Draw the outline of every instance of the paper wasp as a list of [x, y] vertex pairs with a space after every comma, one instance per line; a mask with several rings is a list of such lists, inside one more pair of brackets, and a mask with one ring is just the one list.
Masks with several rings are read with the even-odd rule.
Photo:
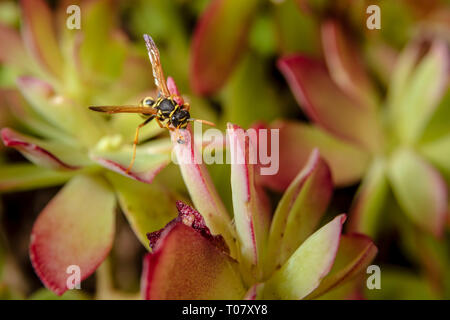
[[[159, 93], [157, 98], [147, 97], [143, 98], [139, 105], [111, 106], [94, 106], [88, 107], [92, 110], [109, 114], [118, 113], [138, 113], [147, 119], [137, 127], [133, 147], [133, 155], [129, 166], [126, 172], [128, 173], [133, 166], [136, 154], [136, 147], [138, 142], [139, 130], [144, 126], [154, 119], [162, 129], [164, 127], [172, 131], [176, 131], [185, 129], [190, 121], [197, 121], [214, 126], [211, 122], [191, 118], [189, 113], [190, 107], [179, 94], [174, 81], [170, 76], [166, 82], [160, 60], [159, 50], [150, 35], [144, 34], [144, 38], [152, 67], [154, 81]], [[178, 143], [184, 143], [179, 134], [178, 136]]]

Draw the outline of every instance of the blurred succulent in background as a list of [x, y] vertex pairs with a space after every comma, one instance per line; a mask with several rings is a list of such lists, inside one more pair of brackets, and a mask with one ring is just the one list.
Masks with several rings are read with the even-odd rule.
[[[244, 106], [258, 105], [258, 119], [271, 122], [270, 128], [280, 128], [280, 172], [274, 177], [259, 177], [258, 182], [276, 191], [284, 191], [306, 163], [311, 151], [317, 147], [330, 166], [335, 184], [341, 187], [351, 186], [363, 180], [352, 207], [349, 228], [378, 238], [394, 225], [401, 236], [400, 246], [425, 269], [441, 296], [448, 296], [443, 287], [450, 288], [450, 277], [445, 275], [450, 263], [448, 245], [443, 236], [450, 219], [448, 198], [450, 135], [449, 123], [450, 95], [448, 88], [448, 19], [450, 11], [444, 1], [378, 1], [382, 14], [382, 30], [368, 30], [365, 26], [369, 1], [326, 1], [288, 0], [271, 4], [268, 11], [251, 0], [238, 14], [239, 1], [226, 1], [216, 0], [211, 2], [197, 23], [192, 44], [191, 69], [191, 85], [199, 94], [208, 95], [220, 94], [225, 102], [228, 119], [248, 127], [255, 118], [255, 109]], [[255, 52], [267, 59], [274, 55], [285, 56], [277, 62], [305, 115], [318, 125], [280, 120], [273, 122], [265, 108], [277, 108], [276, 117], [290, 117], [290, 112], [284, 107], [290, 103], [280, 88], [278, 94], [270, 91], [273, 87], [264, 85], [268, 75], [254, 70], [247, 61], [257, 59]], [[404, 275], [394, 285], [418, 289], [409, 291], [409, 296], [426, 292], [422, 280]], [[238, 96], [238, 80], [241, 74], [243, 79], [258, 75], [251, 81], [253, 89], [246, 93], [241, 90]], [[240, 37], [232, 37], [229, 26], [231, 19], [235, 28], [240, 30]], [[387, 98], [383, 99], [384, 85], [388, 85]], [[365, 51], [360, 51], [358, 47], [362, 42]], [[396, 51], [407, 45], [400, 55]], [[369, 64], [363, 63], [363, 53]], [[416, 40], [410, 41], [412, 35], [416, 35]], [[228, 48], [214, 50], [215, 46]]]
[[[445, 274], [449, 261], [444, 242], [431, 245], [427, 234], [404, 234], [410, 223], [392, 216], [401, 212], [422, 231], [442, 240], [448, 221], [448, 193], [450, 144], [449, 112], [450, 108], [450, 91], [448, 85], [448, 50], [446, 42], [437, 38], [420, 38], [412, 42], [400, 55], [393, 70], [386, 100], [381, 103], [355, 49], [348, 41], [337, 23], [328, 20], [322, 27], [322, 36], [326, 66], [319, 60], [303, 55], [288, 56], [279, 60], [278, 65], [288, 82], [297, 100], [307, 115], [315, 122], [316, 126], [290, 122], [279, 122], [271, 125], [280, 129], [280, 157], [282, 161], [278, 178], [266, 182], [275, 188], [284, 189], [294, 176], [294, 168], [298, 168], [305, 161], [309, 150], [317, 146], [329, 163], [336, 183], [343, 186], [363, 180], [353, 204], [350, 217], [350, 229], [373, 236], [393, 222], [404, 236], [404, 242], [409, 242], [409, 248], [428, 272], [448, 278]], [[391, 191], [398, 207], [394, 210], [388, 210]], [[445, 280], [437, 280], [442, 293]], [[294, 152], [294, 159], [285, 156]], [[429, 265], [432, 256], [434, 266]]]
[[[66, 26], [66, 9], [69, 2], [61, 2], [55, 12], [51, 11], [44, 1], [23, 0], [21, 4], [22, 22], [22, 38], [13, 27], [0, 25], [0, 58], [5, 68], [9, 68], [16, 79], [18, 90], [10, 87], [2, 89], [2, 96], [26, 133], [22, 133], [10, 128], [3, 128], [1, 134], [4, 144], [17, 150], [33, 163], [5, 164], [0, 169], [0, 190], [10, 192], [67, 183], [42, 211], [35, 223], [31, 234], [30, 255], [34, 268], [44, 284], [59, 295], [66, 291], [66, 268], [70, 265], [79, 265], [83, 279], [90, 275], [105, 258], [112, 246], [115, 222], [116, 197], [131, 226], [144, 245], [148, 246], [145, 235], [148, 229], [162, 227], [172, 216], [166, 205], [172, 202], [172, 192], [159, 185], [148, 185], [140, 182], [150, 183], [158, 172], [170, 162], [171, 140], [163, 137], [138, 145], [136, 162], [130, 172], [125, 172], [132, 155], [132, 143], [136, 126], [143, 120], [135, 115], [118, 115], [109, 120], [88, 110], [88, 105], [136, 103], [146, 94], [152, 83], [151, 66], [145, 55], [134, 49], [126, 37], [117, 27], [113, 4], [108, 1], [89, 1], [80, 3], [82, 10], [82, 30], [69, 30]], [[143, 141], [155, 137], [161, 132], [158, 126], [150, 125], [143, 129], [140, 137]], [[114, 172], [124, 175], [137, 181], [124, 178]], [[158, 202], [158, 206], [148, 206], [153, 202]]]
[[[322, 37], [327, 67], [319, 60], [303, 55], [288, 56], [279, 60], [278, 65], [306, 114], [316, 123], [317, 127], [292, 123], [276, 124], [281, 127], [281, 141], [287, 145], [281, 146], [281, 159], [290, 160], [282, 154], [292, 153], [293, 145], [302, 141], [303, 148], [297, 150], [296, 158], [305, 161], [308, 150], [317, 145], [329, 162], [337, 184], [346, 185], [356, 182], [361, 176], [365, 177], [353, 209], [352, 222], [355, 230], [374, 235], [389, 184], [401, 208], [415, 224], [436, 236], [442, 235], [447, 219], [447, 188], [443, 175], [448, 177], [450, 173], [447, 160], [450, 152], [450, 130], [444, 123], [448, 122], [449, 97], [448, 82], [448, 52], [446, 43], [438, 39], [430, 41], [415, 40], [400, 56], [393, 71], [386, 102], [381, 103], [355, 49], [346, 39], [340, 26], [332, 20], [322, 26]], [[278, 188], [284, 188], [294, 175], [292, 170], [299, 167], [300, 163], [285, 163], [281, 166]]]
[[[369, 238], [359, 234], [340, 235], [345, 216], [341, 214], [316, 231], [331, 197], [332, 191], [331, 174], [327, 165], [321, 158], [317, 150], [313, 151], [304, 169], [300, 171], [280, 201], [272, 218], [265, 194], [255, 183], [256, 166], [249, 163], [255, 149], [252, 142], [240, 127], [229, 124], [227, 131], [231, 159], [243, 159], [231, 162], [231, 182], [234, 215], [233, 223], [212, 183], [206, 167], [198, 161], [199, 154], [188, 130], [183, 132], [186, 143], [174, 147], [183, 177], [197, 211], [182, 202], [177, 202], [179, 216], [162, 229], [148, 234], [152, 251], [145, 258], [142, 279], [142, 293], [145, 299], [288, 299], [317, 298], [353, 279], [371, 262], [377, 250]], [[347, 298], [356, 292], [347, 292]]]

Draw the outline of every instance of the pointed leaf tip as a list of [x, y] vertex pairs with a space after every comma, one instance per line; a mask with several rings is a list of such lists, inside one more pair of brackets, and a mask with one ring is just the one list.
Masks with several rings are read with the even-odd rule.
[[313, 234], [298, 248], [284, 265], [274, 273], [265, 284], [264, 289], [264, 299], [302, 299], [319, 286], [320, 282], [330, 271], [334, 262], [338, 248], [341, 235], [342, 225], [346, 219], [346, 214], [341, 214]]

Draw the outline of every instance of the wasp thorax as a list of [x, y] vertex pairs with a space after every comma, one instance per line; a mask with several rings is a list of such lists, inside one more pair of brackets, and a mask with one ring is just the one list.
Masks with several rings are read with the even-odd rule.
[[176, 105], [175, 104], [172, 100], [166, 99], [164, 99], [159, 103], [157, 108], [159, 109], [164, 116], [168, 117], [173, 110], [174, 110]]
[[186, 110], [180, 109], [180, 110], [174, 113], [170, 120], [171, 124], [175, 127], [184, 128], [187, 126], [187, 121], [190, 117], [190, 113]]

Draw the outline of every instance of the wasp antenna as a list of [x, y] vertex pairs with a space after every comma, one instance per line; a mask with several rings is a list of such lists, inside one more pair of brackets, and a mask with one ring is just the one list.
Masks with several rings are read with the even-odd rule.
[[196, 119], [192, 118], [190, 118], [186, 121], [195, 122], [193, 121], [199, 122], [210, 126], [214, 126], [216, 125], [212, 122], [205, 120]]

